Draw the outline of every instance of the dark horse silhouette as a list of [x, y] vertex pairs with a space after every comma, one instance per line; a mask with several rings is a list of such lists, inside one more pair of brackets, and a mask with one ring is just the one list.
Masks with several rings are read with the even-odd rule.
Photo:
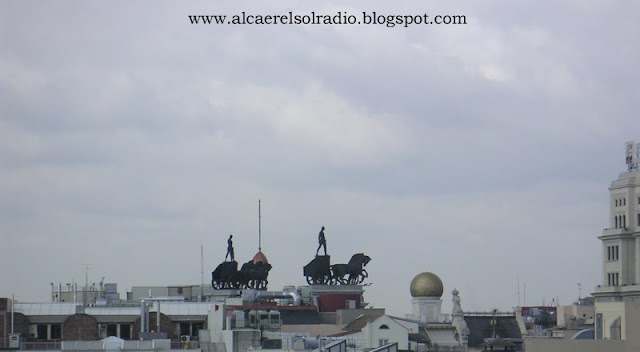
[[266, 263], [266, 264], [260, 261], [254, 264], [252, 260], [243, 265], [240, 271], [241, 275], [241, 286], [245, 288], [260, 289], [266, 289], [268, 282], [267, 280], [268, 274], [272, 267], [270, 264]]
[[237, 261], [227, 262], [225, 261], [219, 265], [212, 274], [212, 287], [215, 289], [244, 289], [249, 288], [261, 290], [266, 290], [268, 283], [267, 278], [272, 266], [261, 262], [255, 264], [251, 261], [243, 264], [240, 270], [237, 270]]
[[233, 279], [237, 272], [237, 261], [231, 261], [229, 262], [225, 261], [217, 266], [215, 270], [212, 273], [212, 287], [215, 289], [228, 289], [233, 287], [234, 283]]
[[331, 265], [330, 269], [332, 273], [332, 279], [334, 283], [347, 284], [359, 284], [363, 282], [368, 275], [367, 271], [363, 268], [370, 262], [371, 258], [363, 253], [358, 253], [353, 255], [348, 264], [337, 264]]

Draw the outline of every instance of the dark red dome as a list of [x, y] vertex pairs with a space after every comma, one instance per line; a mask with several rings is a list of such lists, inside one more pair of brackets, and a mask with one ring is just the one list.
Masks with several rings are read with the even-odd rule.
[[253, 263], [256, 264], [259, 262], [262, 262], [263, 264], [267, 264], [269, 263], [266, 257], [262, 251], [260, 249], [253, 258]]

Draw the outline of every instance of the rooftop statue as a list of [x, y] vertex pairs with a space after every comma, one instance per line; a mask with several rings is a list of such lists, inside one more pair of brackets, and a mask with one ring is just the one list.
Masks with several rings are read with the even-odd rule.
[[[325, 227], [323, 225], [318, 235], [318, 247], [314, 259], [303, 267], [303, 273], [308, 283], [312, 285], [335, 285], [339, 284], [348, 285], [354, 285], [361, 284], [368, 276], [365, 267], [372, 258], [362, 253], [358, 253], [353, 255], [347, 264], [330, 264], [330, 257], [327, 253], [325, 232], [324, 234]], [[321, 247], [324, 249], [324, 255], [319, 255]]]
[[324, 232], [325, 228], [323, 225], [320, 232], [319, 231], [318, 240], [319, 244], [316, 252], [316, 256], [318, 256], [319, 251], [321, 247], [324, 249], [324, 255], [327, 256], [326, 240]]
[[225, 256], [225, 261], [228, 259], [226, 258], [230, 256], [230, 261], [233, 262], [234, 260], [234, 251], [232, 238], [234, 236], [230, 235], [227, 241], [227, 253]]
[[[218, 265], [212, 273], [212, 287], [215, 289], [248, 289], [266, 290], [268, 282], [267, 280], [268, 274], [272, 267], [269, 263], [261, 261], [254, 263], [254, 260], [250, 260], [246, 263], [238, 271], [238, 263], [235, 261], [233, 244], [232, 240], [233, 236], [231, 234], [227, 241], [227, 253], [224, 262]], [[230, 257], [230, 261], [226, 260]]]

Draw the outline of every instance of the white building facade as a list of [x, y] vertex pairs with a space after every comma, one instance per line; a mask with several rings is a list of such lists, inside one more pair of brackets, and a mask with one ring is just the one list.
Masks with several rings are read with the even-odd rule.
[[627, 143], [626, 159], [628, 170], [621, 173], [617, 179], [612, 182], [609, 188], [609, 227], [603, 230], [602, 235], [598, 237], [602, 243], [602, 284], [598, 286], [593, 294], [596, 300], [595, 328], [596, 339], [624, 339], [625, 303], [640, 299], [640, 171], [638, 167], [640, 144]]

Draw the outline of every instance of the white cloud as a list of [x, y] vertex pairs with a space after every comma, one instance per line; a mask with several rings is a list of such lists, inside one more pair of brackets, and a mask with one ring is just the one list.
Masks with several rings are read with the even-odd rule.
[[276, 136], [295, 148], [308, 149], [315, 155], [324, 155], [332, 161], [340, 163], [369, 163], [391, 157], [403, 151], [407, 143], [402, 138], [402, 126], [394, 126], [393, 117], [375, 115], [364, 107], [352, 106], [349, 102], [330, 91], [319, 82], [308, 82], [296, 91], [275, 85], [266, 86], [250, 85], [241, 86], [215, 81], [211, 84], [211, 103], [213, 107], [248, 124], [254, 123], [273, 130]]

